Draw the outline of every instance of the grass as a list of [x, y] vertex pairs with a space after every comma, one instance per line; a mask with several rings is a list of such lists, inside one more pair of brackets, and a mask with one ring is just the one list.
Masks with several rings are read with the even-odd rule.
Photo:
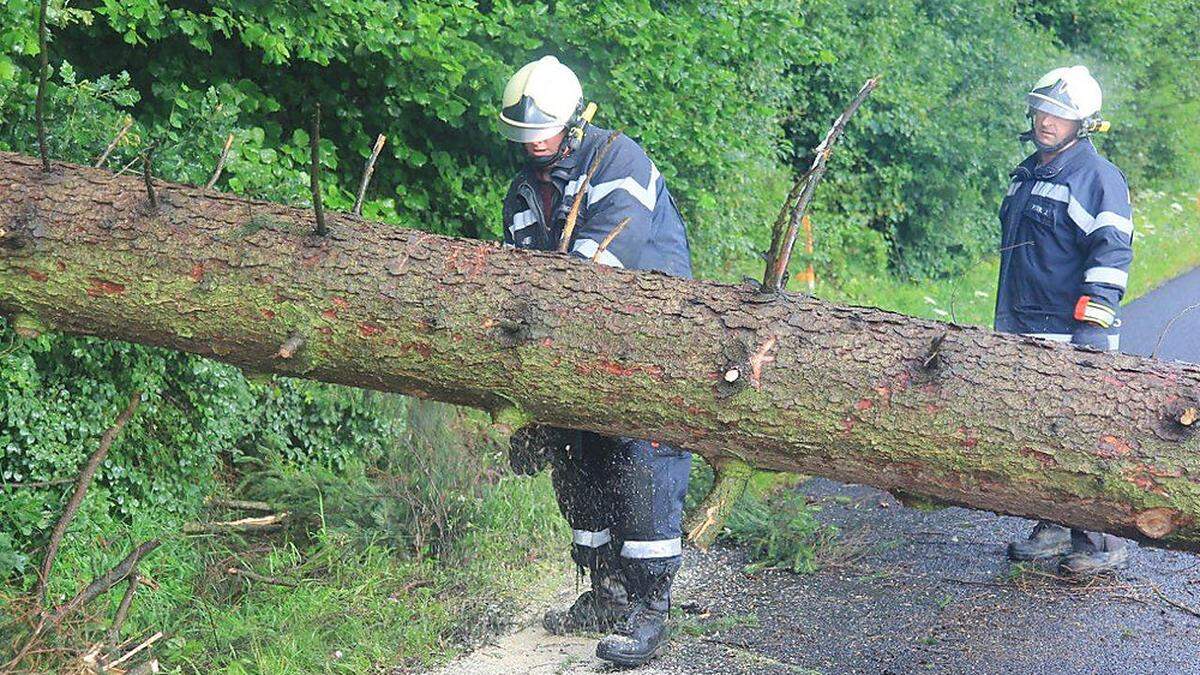
[[504, 478], [479, 505], [480, 519], [440, 557], [405, 558], [383, 541], [360, 546], [344, 532], [319, 530], [308, 547], [280, 544], [255, 561], [254, 568], [265, 574], [301, 578], [295, 589], [224, 578], [201, 590], [172, 621], [172, 635], [162, 656], [182, 673], [359, 673], [396, 666], [425, 667], [440, 663], [467, 647], [475, 646], [501, 626], [556, 565], [563, 568], [561, 533], [548, 480], [544, 476], [533, 480]]

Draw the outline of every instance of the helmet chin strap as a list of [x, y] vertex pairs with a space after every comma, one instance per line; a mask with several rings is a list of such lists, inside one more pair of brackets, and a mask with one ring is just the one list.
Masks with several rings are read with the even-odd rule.
[[528, 160], [534, 166], [540, 169], [546, 169], [553, 166], [577, 148], [583, 140], [585, 126], [590, 122], [597, 110], [596, 103], [588, 103], [586, 107], [581, 103], [565, 129], [563, 139], [556, 153], [547, 157], [528, 156]]
[[1055, 144], [1046, 144], [1038, 141], [1034, 130], [1032, 117], [1030, 117], [1030, 128], [1019, 135], [1019, 140], [1032, 142], [1041, 153], [1050, 154], [1058, 152], [1064, 149], [1079, 139], [1087, 136], [1089, 130], [1086, 124], [1080, 123], [1077, 133], [1069, 136], [1065, 139]]

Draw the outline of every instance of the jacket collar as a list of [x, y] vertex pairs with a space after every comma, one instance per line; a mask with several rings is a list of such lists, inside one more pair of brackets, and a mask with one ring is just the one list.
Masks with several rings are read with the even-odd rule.
[[1038, 154], [1035, 152], [1022, 161], [1014, 170], [1010, 172], [1010, 176], [1023, 180], [1031, 178], [1042, 180], [1056, 177], [1073, 162], [1086, 155], [1096, 153], [1090, 138], [1085, 137], [1080, 139], [1070, 147], [1058, 154], [1055, 158], [1045, 165], [1037, 166]]

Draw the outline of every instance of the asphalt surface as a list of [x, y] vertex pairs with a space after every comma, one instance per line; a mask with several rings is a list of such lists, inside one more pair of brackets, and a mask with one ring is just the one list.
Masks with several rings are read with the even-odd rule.
[[1148, 356], [1154, 352], [1161, 336], [1156, 358], [1200, 363], [1200, 306], [1185, 312], [1188, 308], [1200, 304], [1200, 267], [1169, 282], [1124, 307], [1121, 312], [1121, 351], [1126, 353]]

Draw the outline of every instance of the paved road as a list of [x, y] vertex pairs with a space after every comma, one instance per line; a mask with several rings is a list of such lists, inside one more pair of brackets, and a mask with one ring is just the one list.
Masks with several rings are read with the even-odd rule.
[[[1152, 353], [1161, 335], [1162, 343], [1157, 352], [1157, 358], [1200, 363], [1200, 307], [1181, 315], [1185, 309], [1200, 302], [1200, 267], [1169, 282], [1124, 307], [1122, 311], [1121, 352], [1146, 356]], [[1162, 334], [1174, 317], [1177, 317], [1167, 333]]]

